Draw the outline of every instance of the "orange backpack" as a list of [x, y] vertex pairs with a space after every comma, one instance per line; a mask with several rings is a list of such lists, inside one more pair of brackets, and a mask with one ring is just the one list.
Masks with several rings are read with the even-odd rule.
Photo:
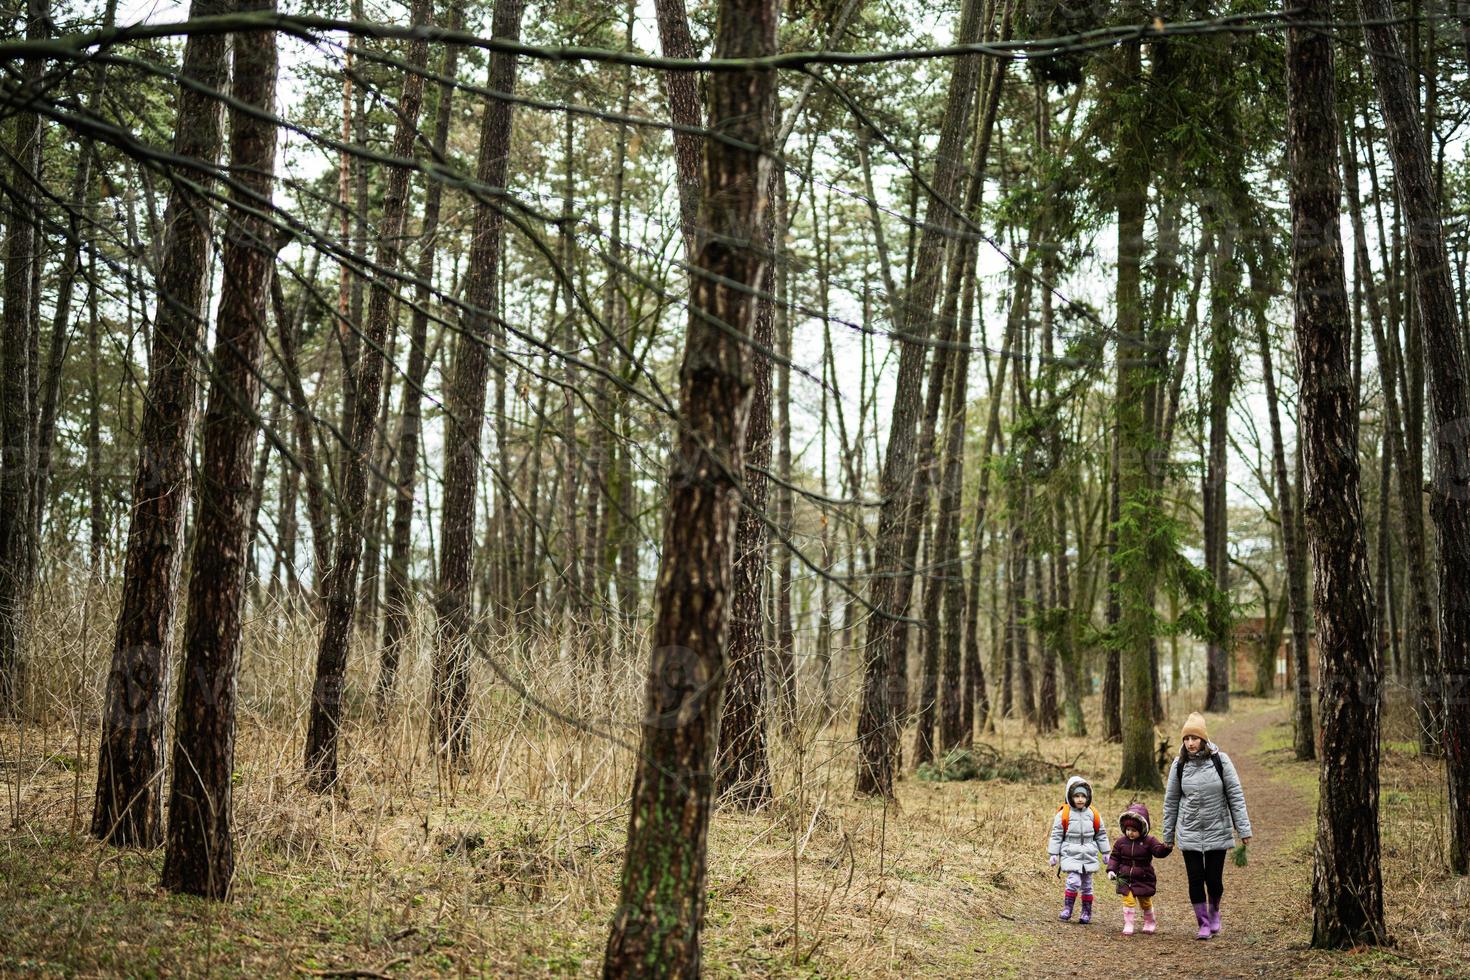
[[[1068, 830], [1070, 818], [1070, 805], [1065, 804], [1057, 810], [1061, 817], [1061, 822], [1064, 836]], [[1090, 806], [1088, 808], [1092, 816], [1093, 822], [1093, 830], [1095, 835], [1101, 828], [1101, 823], [1099, 815], [1094, 807]]]

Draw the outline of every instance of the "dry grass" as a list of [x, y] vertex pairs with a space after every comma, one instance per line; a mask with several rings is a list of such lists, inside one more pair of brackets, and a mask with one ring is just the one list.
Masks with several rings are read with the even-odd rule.
[[[88, 840], [99, 691], [112, 629], [110, 596], [53, 588], [41, 602], [31, 680], [34, 718], [0, 732], [8, 833], [0, 843], [0, 973], [251, 975], [365, 970], [388, 975], [582, 975], [596, 973], [617, 888], [642, 685], [640, 657], [620, 653], [611, 672], [593, 668], [577, 648], [547, 641], [495, 644], [490, 654], [506, 676], [582, 728], [556, 720], [518, 694], [483, 661], [476, 668], [474, 759], [463, 773], [440, 768], [425, 747], [427, 651], [420, 647], [405, 665], [403, 696], [387, 725], [373, 723], [366, 696], [371, 673], [360, 651], [353, 659], [342, 792], [324, 799], [304, 790], [299, 767], [315, 640], [311, 617], [270, 606], [250, 621], [242, 676], [235, 815], [239, 857], [233, 900], [223, 905], [167, 895], [156, 887], [161, 854], [112, 850]], [[777, 801], [760, 814], [720, 812], [711, 831], [705, 962], [709, 975], [876, 976], [1025, 974], [1046, 933], [1012, 924], [1053, 910], [1055, 883], [1039, 857], [1061, 785], [903, 782], [898, 807], [852, 797], [851, 706], [839, 682], [839, 710], [826, 722], [808, 705], [795, 736], [773, 729]], [[1427, 842], [1437, 813], [1428, 771], [1416, 759], [1389, 752], [1385, 777], [1385, 864], [1399, 955], [1419, 964], [1440, 962], [1445, 941], [1466, 941], [1464, 883], [1456, 913], [1443, 912], [1452, 889]], [[992, 743], [1076, 765], [1097, 779], [1100, 811], [1115, 814], [1129, 798], [1109, 789], [1118, 751], [1093, 739], [1037, 739], [1008, 722]], [[1310, 864], [1284, 863], [1280, 887], [1306, 901]], [[1195, 699], [1180, 697], [1177, 716]]]

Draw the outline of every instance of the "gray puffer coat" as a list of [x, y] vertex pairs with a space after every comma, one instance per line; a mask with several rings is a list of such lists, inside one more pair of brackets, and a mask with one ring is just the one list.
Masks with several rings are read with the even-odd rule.
[[[1097, 812], [1091, 807], [1092, 790], [1086, 779], [1080, 776], [1073, 776], [1067, 781], [1063, 807], [1055, 815], [1048, 846], [1048, 853], [1058, 857], [1061, 871], [1097, 872], [1108, 859], [1110, 848], [1105, 822], [1095, 818]], [[1078, 811], [1072, 804], [1072, 797], [1079, 789], [1086, 793], [1087, 806]]]
[[[1200, 754], [1184, 756], [1181, 781], [1178, 761], [1171, 765], [1164, 800], [1163, 834], [1165, 843], [1190, 851], [1224, 850], [1234, 846], [1234, 833], [1243, 838], [1253, 836], [1241, 784], [1230, 758], [1208, 741]], [[1224, 779], [1216, 768], [1212, 755], [1218, 755]]]

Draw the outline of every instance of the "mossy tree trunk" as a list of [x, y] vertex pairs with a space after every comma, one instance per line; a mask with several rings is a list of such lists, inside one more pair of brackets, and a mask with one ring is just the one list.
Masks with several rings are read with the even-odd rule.
[[[1117, 570], [1118, 620], [1110, 640], [1119, 654], [1123, 760], [1118, 786], [1127, 789], [1161, 789], [1161, 782], [1154, 756], [1153, 731], [1154, 674], [1150, 643], [1155, 623], [1153, 606], [1156, 566], [1149, 553], [1162, 504], [1153, 470], [1159, 463], [1148, 395], [1154, 358], [1143, 318], [1140, 286], [1148, 179], [1143, 120], [1129, 117], [1122, 124], [1117, 182], [1118, 248], [1117, 291], [1117, 382], [1115, 410], [1119, 510], [1115, 523], [1117, 546], [1111, 559]], [[1135, 44], [1121, 50], [1123, 85], [1139, 86], [1142, 77], [1140, 47]]]

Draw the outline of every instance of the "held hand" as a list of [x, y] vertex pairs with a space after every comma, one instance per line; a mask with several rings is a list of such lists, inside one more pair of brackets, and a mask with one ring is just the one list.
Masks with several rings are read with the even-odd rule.
[[1241, 842], [1242, 846], [1247, 845], [1251, 842], [1252, 838], [1253, 837], [1247, 836], [1241, 838]]
[[1108, 880], [1115, 880], [1117, 876], [1116, 872], [1110, 871], [1108, 873]]
[[1049, 859], [1049, 866], [1054, 867], [1058, 865], [1059, 861], [1059, 857], [1056, 855], [1051, 855]]

